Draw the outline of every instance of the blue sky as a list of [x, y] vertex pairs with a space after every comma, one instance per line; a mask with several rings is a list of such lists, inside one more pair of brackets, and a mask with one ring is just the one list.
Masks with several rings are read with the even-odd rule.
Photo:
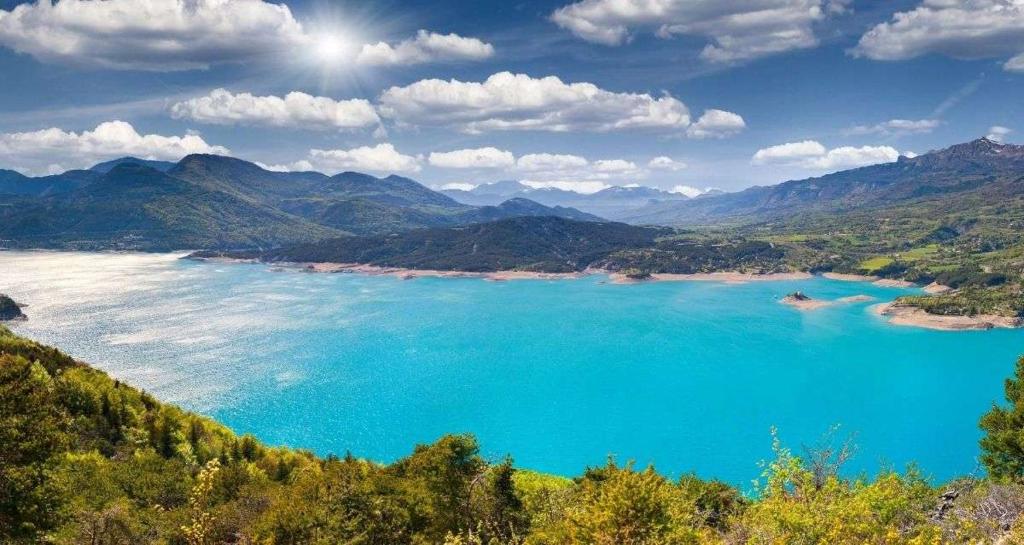
[[36, 174], [72, 168], [126, 153], [170, 160], [195, 150], [226, 153], [277, 168], [400, 173], [434, 186], [516, 179], [585, 191], [633, 183], [672, 189], [717, 187], [733, 190], [883, 161], [987, 135], [1012, 142], [1024, 125], [1024, 0], [852, 0], [655, 0], [360, 2], [225, 0], [60, 0], [57, 4], [0, 0], [0, 165]]

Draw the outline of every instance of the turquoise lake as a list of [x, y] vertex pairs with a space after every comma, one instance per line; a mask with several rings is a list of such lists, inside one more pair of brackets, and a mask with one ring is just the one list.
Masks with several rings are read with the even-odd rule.
[[978, 470], [978, 417], [1002, 397], [1002, 384], [1024, 347], [1024, 331], [942, 332], [890, 325], [867, 310], [872, 303], [839, 304], [814, 311], [798, 311], [777, 301], [797, 288], [820, 300], [865, 294], [881, 302], [912, 291], [821, 279], [740, 284], [673, 282], [615, 285], [598, 275], [575, 280], [402, 279], [354, 274], [314, 274], [259, 265], [191, 262], [172, 255], [0, 252], [0, 291], [25, 304], [30, 320], [13, 326], [16, 332], [56, 346], [164, 399], [204, 413], [271, 443], [390, 461], [447, 432], [474, 432], [489, 459], [511, 454], [519, 466], [572, 476], [612, 455], [676, 475], [691, 471], [746, 486], [761, 473], [757, 462], [771, 456], [771, 427], [795, 451], [815, 442], [833, 425], [854, 436], [859, 449], [849, 469], [870, 472], [914, 462], [936, 481]]

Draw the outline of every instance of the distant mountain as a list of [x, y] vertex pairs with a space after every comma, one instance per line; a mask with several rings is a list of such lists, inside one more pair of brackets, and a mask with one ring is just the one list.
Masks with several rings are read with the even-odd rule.
[[37, 177], [29, 177], [11, 170], [0, 170], [0, 195], [25, 195], [40, 196], [49, 195], [71, 191], [93, 182], [101, 176], [98, 172], [86, 170], [71, 170], [62, 174]]
[[241, 159], [212, 155], [191, 155], [172, 165], [123, 158], [98, 165], [89, 170], [70, 171], [59, 175], [33, 178], [11, 171], [0, 171], [0, 244], [22, 247], [117, 248], [152, 250], [196, 248], [249, 248], [275, 246], [346, 234], [372, 235], [425, 227], [458, 225], [528, 215], [546, 215], [588, 220], [600, 219], [570, 208], [548, 207], [523, 199], [484, 208], [459, 203], [408, 178], [393, 176], [379, 178], [351, 171], [332, 176], [316, 172], [273, 172]]
[[620, 223], [600, 222], [583, 222], [547, 216], [543, 217], [520, 217], [458, 227], [420, 229], [389, 236], [345, 237], [294, 246], [262, 253], [258, 256], [265, 261], [358, 263], [409, 268], [487, 272], [513, 269], [550, 272], [577, 272], [619, 250], [652, 247], [656, 238], [666, 233], [663, 229], [636, 227]]
[[984, 194], [991, 198], [1024, 195], [1024, 146], [1005, 145], [983, 138], [911, 158], [901, 157], [895, 162], [869, 166], [802, 180], [791, 181], [772, 186], [756, 186], [742, 191], [684, 201], [650, 204], [623, 218], [631, 223], [669, 225], [706, 224], [762, 221], [805, 213], [833, 213], [869, 209], [926, 199], [959, 198], [967, 194]]
[[460, 202], [475, 205], [492, 205], [511, 198], [526, 198], [548, 206], [561, 206], [570, 207], [602, 217], [613, 220], [630, 215], [636, 210], [655, 203], [684, 201], [689, 199], [685, 195], [663, 191], [655, 188], [640, 186], [615, 186], [590, 194], [585, 194], [552, 188], [532, 188], [517, 181], [503, 181], [481, 185], [471, 190], [446, 190], [441, 192]]
[[106, 174], [115, 167], [127, 163], [140, 164], [161, 172], [166, 172], [175, 166], [176, 163], [168, 161], [149, 160], [139, 159], [134, 157], [128, 156], [100, 163], [89, 168], [90, 171]]

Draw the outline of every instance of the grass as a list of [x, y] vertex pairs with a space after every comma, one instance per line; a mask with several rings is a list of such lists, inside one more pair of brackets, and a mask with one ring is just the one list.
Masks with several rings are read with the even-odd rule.
[[895, 261], [893, 258], [885, 256], [878, 256], [865, 260], [860, 263], [859, 268], [870, 273], [877, 271], [891, 264]]

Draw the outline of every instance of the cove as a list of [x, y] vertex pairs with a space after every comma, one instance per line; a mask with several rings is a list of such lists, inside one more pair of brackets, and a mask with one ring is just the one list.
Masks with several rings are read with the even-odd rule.
[[777, 303], [787, 293], [798, 290], [823, 300], [866, 294], [883, 303], [909, 290], [822, 279], [753, 283], [669, 282], [614, 285], [601, 275], [572, 280], [488, 281], [470, 278], [420, 278], [413, 280], [354, 274], [315, 274], [260, 265], [192, 262], [174, 255], [49, 252], [0, 252], [0, 291], [27, 305], [29, 321], [12, 325], [15, 332], [55, 346], [163, 399], [212, 416], [237, 430], [271, 443], [390, 461], [445, 433], [473, 432], [490, 459], [512, 454], [518, 466], [572, 476], [612, 455], [676, 475], [691, 471], [746, 487], [760, 472], [758, 461], [771, 456], [771, 427], [793, 451], [814, 443], [832, 426], [841, 425], [840, 435], [854, 434], [858, 450], [849, 470], [870, 472], [913, 463], [938, 481], [977, 470], [978, 417], [1002, 397], [1002, 383], [1024, 347], [1024, 331], [946, 332], [893, 326], [868, 311], [871, 302], [850, 303], [804, 312]]

